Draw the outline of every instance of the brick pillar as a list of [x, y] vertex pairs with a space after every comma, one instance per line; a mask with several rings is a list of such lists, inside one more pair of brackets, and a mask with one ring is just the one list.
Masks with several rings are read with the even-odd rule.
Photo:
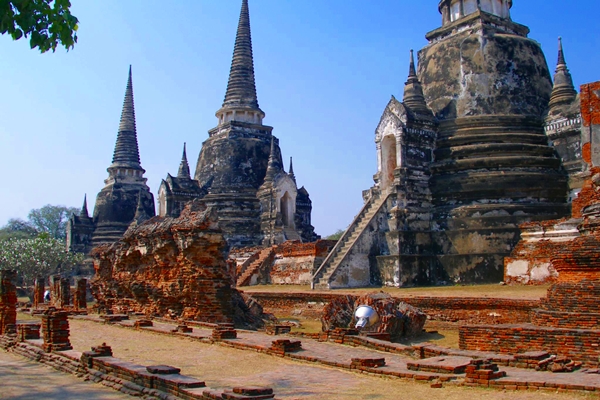
[[50, 302], [50, 306], [59, 307], [60, 309], [59, 301], [60, 303], [60, 279], [61, 281], [60, 275], [54, 275], [50, 277], [50, 295], [51, 297]]
[[16, 271], [12, 270], [0, 270], [0, 335], [11, 334], [16, 333], [16, 306], [17, 302], [16, 285]]
[[72, 349], [69, 338], [70, 333], [69, 330], [68, 313], [64, 311], [59, 311], [54, 308], [49, 308], [42, 316], [43, 345], [42, 347], [46, 352], [68, 350]]
[[75, 310], [76, 309], [87, 309], [87, 300], [86, 302], [87, 294], [87, 279], [83, 278], [79, 278], [76, 282], [76, 291], [73, 300]]
[[71, 304], [70, 299], [71, 296], [70, 291], [70, 279], [68, 278], [61, 278], [60, 281], [60, 286], [59, 301], [58, 306], [59, 308], [63, 308], [70, 305]]
[[39, 305], [44, 303], [45, 282], [45, 278], [37, 277], [35, 281], [34, 291], [33, 298], [33, 304], [34, 308], [38, 308]]

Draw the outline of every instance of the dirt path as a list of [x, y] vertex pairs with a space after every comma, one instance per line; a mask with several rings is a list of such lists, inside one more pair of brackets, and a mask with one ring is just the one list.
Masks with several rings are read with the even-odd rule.
[[94, 383], [84, 381], [74, 376], [56, 371], [49, 367], [25, 359], [19, 356], [0, 350], [0, 399], [23, 400], [37, 399], [54, 400], [79, 400], [83, 399], [90, 400], [118, 400], [131, 399], [131, 397]]

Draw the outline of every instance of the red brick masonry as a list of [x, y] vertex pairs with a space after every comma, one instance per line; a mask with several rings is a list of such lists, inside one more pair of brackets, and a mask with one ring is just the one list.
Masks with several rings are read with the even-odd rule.
[[528, 324], [521, 324], [517, 325], [495, 325], [459, 326], [459, 344], [461, 349], [513, 354], [522, 353], [534, 350], [543, 350], [556, 355], [583, 362], [585, 366], [598, 367], [600, 354], [600, 331], [563, 329], [536, 326]]

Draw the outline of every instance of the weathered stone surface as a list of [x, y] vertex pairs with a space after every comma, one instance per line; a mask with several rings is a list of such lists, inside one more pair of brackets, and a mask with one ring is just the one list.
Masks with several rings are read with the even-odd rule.
[[96, 248], [93, 253], [96, 275], [91, 282], [91, 289], [100, 310], [110, 310], [116, 312], [141, 312], [149, 316], [186, 319], [217, 323], [236, 322], [255, 326], [263, 321], [249, 311], [259, 306], [248, 307], [241, 295], [231, 288], [232, 276], [232, 265], [226, 262], [225, 256], [227, 245], [218, 226], [215, 210], [208, 208], [200, 201], [196, 200], [188, 204], [179, 218], [156, 218], [129, 229], [120, 242]]
[[363, 329], [364, 332], [387, 334], [394, 340], [404, 337], [410, 337], [421, 333], [426, 320], [427, 316], [418, 309], [409, 305], [382, 292], [378, 293], [374, 293], [359, 297], [349, 295], [332, 300], [325, 308], [321, 319], [323, 331], [328, 331], [337, 328], [353, 328], [356, 322], [354, 319], [354, 310], [361, 305], [367, 305], [373, 307], [379, 315], [379, 322], [373, 326]]

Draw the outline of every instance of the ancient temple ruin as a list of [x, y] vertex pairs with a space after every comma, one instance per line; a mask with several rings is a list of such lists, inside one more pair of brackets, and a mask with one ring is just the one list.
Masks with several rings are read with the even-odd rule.
[[[162, 181], [158, 191], [158, 210], [160, 216], [177, 218], [188, 203], [201, 198], [207, 205], [217, 209], [220, 223], [230, 247], [271, 245], [290, 240], [309, 242], [319, 239], [311, 223], [312, 204], [307, 189], [297, 186], [291, 159], [288, 173], [284, 169], [279, 140], [272, 133], [272, 127], [263, 125], [265, 114], [258, 105], [255, 83], [248, 2], [243, 0], [225, 99], [221, 108], [217, 111], [218, 125], [209, 131], [209, 137], [203, 144], [193, 178], [191, 174], [184, 143], [182, 159], [176, 176], [169, 175]], [[145, 171], [140, 164], [130, 70], [121, 120], [112, 163], [108, 169], [109, 177], [97, 197], [93, 217], [88, 214], [86, 199], [79, 215], [72, 215], [68, 223], [67, 240], [69, 250], [89, 254], [92, 248], [101, 244], [115, 242], [121, 238], [132, 222], [140, 222], [154, 216], [154, 199], [143, 176]]]
[[429, 44], [418, 53], [418, 70], [414, 64], [412, 53], [403, 100], [391, 99], [385, 109], [375, 133], [377, 164], [374, 186], [363, 193], [364, 206], [320, 268], [313, 274], [313, 286], [323, 288], [362, 286], [382, 284], [399, 286], [432, 284], [499, 282], [503, 280], [503, 261], [520, 239], [519, 225], [526, 222], [559, 219], [569, 214], [569, 198], [575, 197], [588, 173], [586, 165], [581, 160], [581, 113], [561, 46], [553, 85], [544, 55], [538, 43], [528, 38], [529, 28], [510, 19], [511, 0], [442, 0], [439, 5], [443, 26], [426, 34]]
[[118, 133], [111, 165], [107, 169], [109, 176], [105, 181], [105, 186], [97, 195], [93, 214], [90, 218], [87, 207], [87, 199], [85, 198], [80, 214], [71, 216], [67, 225], [67, 248], [72, 251], [89, 254], [92, 248], [101, 244], [114, 242], [120, 239], [133, 221], [147, 219], [155, 215], [154, 198], [147, 185], [144, 176], [145, 170], [141, 167], [137, 137], [131, 67], [130, 67]]
[[279, 141], [272, 133], [272, 127], [263, 124], [265, 113], [259, 108], [255, 83], [248, 1], [243, 0], [227, 88], [223, 105], [216, 113], [219, 125], [209, 131], [209, 137], [203, 144], [192, 180], [185, 150], [177, 177], [169, 175], [161, 183], [158, 194], [159, 215], [177, 217], [187, 202], [195, 198], [202, 198], [206, 204], [218, 210], [219, 222], [228, 243], [231, 247], [270, 245], [290, 240], [313, 241], [318, 239], [311, 224], [312, 204], [308, 193], [304, 187], [298, 188], [291, 160], [288, 173], [284, 169]]

